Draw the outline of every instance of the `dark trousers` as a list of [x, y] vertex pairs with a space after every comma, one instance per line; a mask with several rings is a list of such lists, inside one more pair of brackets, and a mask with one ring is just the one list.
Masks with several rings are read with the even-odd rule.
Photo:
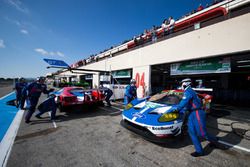
[[27, 121], [30, 121], [30, 119], [32, 115], [35, 111], [37, 103], [38, 103], [39, 97], [31, 97], [29, 98], [30, 102], [30, 107], [25, 117], [26, 122]]
[[208, 133], [206, 129], [206, 113], [202, 110], [198, 110], [191, 112], [188, 118], [188, 129], [189, 135], [194, 145], [196, 152], [201, 153], [203, 153], [203, 149], [200, 141], [199, 138], [200, 137], [209, 141], [215, 143], [217, 142], [217, 138], [209, 134]]
[[124, 105], [126, 105], [130, 103], [133, 99], [134, 98], [129, 98], [129, 97], [125, 95], [124, 98]]
[[25, 102], [26, 98], [25, 96], [22, 96], [20, 102], [20, 108], [23, 109], [24, 107]]
[[16, 106], [19, 107], [21, 103], [21, 98], [22, 100], [21, 95], [22, 94], [17, 93], [16, 94]]
[[38, 106], [39, 113], [37, 114], [36, 115], [36, 116], [40, 116], [46, 112], [51, 111], [51, 118], [52, 120], [56, 118], [56, 112], [57, 108], [54, 98], [49, 98], [46, 100]]
[[111, 106], [110, 99], [113, 94], [114, 93], [108, 93], [105, 98], [105, 102], [106, 101], [108, 106]]

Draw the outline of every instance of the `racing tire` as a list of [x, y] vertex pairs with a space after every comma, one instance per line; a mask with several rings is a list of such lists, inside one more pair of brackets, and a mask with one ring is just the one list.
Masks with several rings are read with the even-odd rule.
[[66, 112], [67, 111], [66, 107], [61, 104], [59, 104], [58, 107], [59, 111], [62, 112]]
[[105, 106], [103, 101], [98, 101], [97, 104], [97, 106], [103, 106], [101, 107]]

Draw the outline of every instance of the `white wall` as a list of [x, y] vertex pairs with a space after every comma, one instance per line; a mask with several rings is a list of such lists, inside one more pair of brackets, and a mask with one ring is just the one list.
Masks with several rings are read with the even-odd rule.
[[149, 92], [151, 87], [150, 81], [151, 71], [150, 66], [140, 66], [142, 67], [137, 67], [133, 68], [133, 78], [137, 80], [137, 84], [139, 87], [137, 89], [137, 96], [140, 98], [144, 97], [150, 94], [152, 92]]
[[94, 74], [93, 77], [92, 88], [97, 88], [101, 85], [99, 85], [100, 81], [100, 75], [98, 72], [95, 76]]

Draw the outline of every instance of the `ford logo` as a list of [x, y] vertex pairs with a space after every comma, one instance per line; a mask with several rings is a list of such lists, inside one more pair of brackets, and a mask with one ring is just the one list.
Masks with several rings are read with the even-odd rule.
[[134, 117], [141, 118], [141, 119], [145, 118], [145, 115], [141, 113], [137, 112], [136, 113], [132, 113], [133, 118]]

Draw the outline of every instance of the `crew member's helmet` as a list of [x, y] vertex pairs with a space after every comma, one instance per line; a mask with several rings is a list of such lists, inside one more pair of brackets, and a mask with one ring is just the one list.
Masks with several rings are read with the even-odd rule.
[[21, 76], [18, 80], [20, 81], [18, 82], [24, 82], [26, 80], [22, 77]]
[[191, 86], [191, 82], [192, 83], [190, 78], [185, 78], [187, 79], [183, 79], [181, 82], [181, 87], [184, 91], [187, 87]]
[[130, 84], [136, 84], [136, 80], [135, 79], [131, 79], [130, 82]]
[[39, 82], [47, 80], [46, 79], [46, 78], [42, 76], [38, 77], [37, 79]]

